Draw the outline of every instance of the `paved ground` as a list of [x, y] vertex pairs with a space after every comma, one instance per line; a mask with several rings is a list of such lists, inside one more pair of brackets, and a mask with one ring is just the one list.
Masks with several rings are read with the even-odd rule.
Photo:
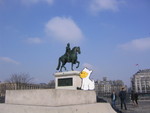
[[[137, 106], [133, 106], [133, 104], [132, 103], [128, 103], [127, 106], [127, 110], [123, 110], [125, 109], [121, 110], [123, 113], [150, 113], [150, 100], [146, 100], [144, 101], [139, 101], [139, 105]], [[119, 108], [120, 111], [120, 104], [119, 106], [116, 107]]]

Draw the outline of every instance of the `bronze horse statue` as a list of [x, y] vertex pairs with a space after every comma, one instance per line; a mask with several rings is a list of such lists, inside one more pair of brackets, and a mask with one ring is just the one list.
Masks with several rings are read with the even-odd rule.
[[81, 47], [74, 47], [73, 49], [68, 52], [67, 52], [63, 55], [60, 57], [59, 58], [57, 70], [61, 69], [60, 70], [60, 72], [62, 72], [62, 68], [64, 68], [66, 70], [65, 64], [68, 63], [72, 63], [71, 68], [72, 71], [73, 69], [73, 64], [79, 63], [78, 64], [76, 68], [78, 68], [80, 63], [77, 59], [77, 55], [81, 53], [80, 48]]

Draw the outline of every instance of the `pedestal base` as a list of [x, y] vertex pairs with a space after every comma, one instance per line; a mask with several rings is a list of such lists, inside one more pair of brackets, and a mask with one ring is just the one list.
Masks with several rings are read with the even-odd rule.
[[5, 104], [0, 104], [0, 112], [3, 113], [116, 113], [112, 108], [109, 103], [96, 103], [94, 104], [85, 104], [79, 105], [63, 106], [57, 107], [41, 106], [37, 106], [21, 105]]
[[70, 89], [75, 90], [78, 88], [76, 87], [81, 87], [81, 78], [79, 77], [79, 73], [81, 72], [77, 71], [69, 71], [67, 72], [59, 72], [54, 74], [55, 78], [55, 89]]
[[91, 91], [75, 90], [64, 90], [48, 89], [45, 89], [41, 90], [7, 90], [6, 93], [6, 101], [5, 99], [6, 104], [0, 104], [0, 113], [116, 113], [112, 108], [109, 103], [96, 103], [96, 96], [95, 91]]
[[48, 89], [39, 89], [37, 90], [7, 90], [6, 92], [6, 96], [5, 103], [9, 104], [32, 105], [50, 106], [57, 106], [72, 105], [83, 104], [87, 104], [96, 103], [96, 95], [95, 91], [91, 91], [75, 90], [66, 90]]

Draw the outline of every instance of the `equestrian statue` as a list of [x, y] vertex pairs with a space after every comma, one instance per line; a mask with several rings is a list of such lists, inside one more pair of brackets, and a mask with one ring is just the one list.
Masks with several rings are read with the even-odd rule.
[[72, 48], [72, 51], [70, 48], [70, 43], [68, 43], [66, 47], [66, 51], [65, 54], [60, 57], [59, 57], [57, 70], [61, 70], [59, 71], [62, 72], [62, 68], [65, 68], [63, 69], [67, 70], [65, 66], [66, 63], [71, 63], [71, 69], [73, 72], [73, 64], [77, 64], [76, 63], [78, 64], [76, 68], [78, 68], [80, 63], [77, 59], [78, 58], [77, 55], [81, 53], [80, 48], [81, 47], [76, 47]]

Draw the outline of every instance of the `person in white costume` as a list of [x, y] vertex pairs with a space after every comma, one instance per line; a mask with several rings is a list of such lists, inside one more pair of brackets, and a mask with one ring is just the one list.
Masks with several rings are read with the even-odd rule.
[[85, 68], [81, 71], [80, 76], [82, 78], [82, 82], [81, 89], [84, 90], [94, 90], [95, 89], [95, 85], [94, 80], [90, 80], [90, 76], [92, 72], [93, 71], [86, 68]]

